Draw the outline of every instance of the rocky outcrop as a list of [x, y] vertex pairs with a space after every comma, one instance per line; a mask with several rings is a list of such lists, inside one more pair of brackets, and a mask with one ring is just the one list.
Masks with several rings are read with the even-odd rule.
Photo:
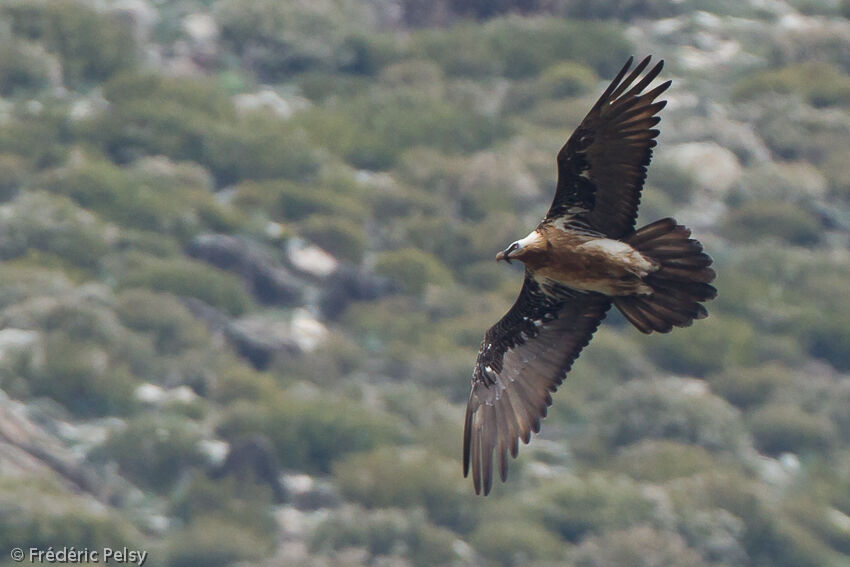
[[301, 303], [303, 284], [278, 262], [272, 252], [260, 244], [243, 238], [228, 235], [207, 233], [198, 236], [190, 243], [187, 252], [190, 256], [207, 262], [219, 268], [239, 273], [245, 280], [257, 300], [266, 304], [293, 306]]

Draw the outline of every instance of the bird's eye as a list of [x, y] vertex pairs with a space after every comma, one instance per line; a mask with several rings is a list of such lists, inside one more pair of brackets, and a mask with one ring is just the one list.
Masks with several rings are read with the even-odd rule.
[[519, 248], [519, 244], [517, 242], [513, 242], [508, 249], [508, 251], [509, 253], [514, 251], [518, 249]]

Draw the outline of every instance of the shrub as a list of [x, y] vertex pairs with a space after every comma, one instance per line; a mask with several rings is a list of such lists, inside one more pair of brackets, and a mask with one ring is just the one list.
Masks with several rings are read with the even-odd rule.
[[175, 485], [189, 470], [202, 464], [203, 458], [197, 446], [200, 437], [193, 422], [175, 417], [142, 415], [129, 421], [125, 429], [115, 433], [101, 446], [93, 450], [92, 459], [99, 461], [116, 461], [122, 474], [139, 485], [159, 491], [166, 491]]
[[256, 562], [271, 551], [269, 543], [265, 541], [235, 522], [222, 519], [203, 519], [175, 533], [170, 537], [167, 547], [167, 559], [165, 563], [166, 567], [224, 567], [241, 561]]
[[669, 481], [673, 479], [695, 475], [713, 467], [716, 463], [716, 457], [700, 446], [683, 444], [673, 441], [647, 439], [621, 449], [618, 453], [614, 462], [613, 468], [627, 474], [633, 479], [657, 483]]
[[744, 447], [744, 431], [737, 411], [722, 400], [703, 391], [701, 384], [674, 379], [649, 381], [635, 380], [617, 388], [606, 402], [597, 410], [594, 421], [600, 424], [599, 433], [609, 448], [616, 448], [646, 439], [663, 439], [695, 444], [710, 450], [736, 453]]
[[362, 96], [330, 108], [316, 108], [300, 112], [292, 121], [306, 129], [313, 142], [329, 149], [359, 168], [380, 170], [391, 167], [403, 151], [419, 145], [434, 147], [446, 152], [469, 152], [488, 146], [510, 134], [511, 129], [508, 124], [494, 117], [487, 117], [474, 109], [464, 110], [442, 101], [410, 93]]
[[288, 178], [305, 181], [318, 171], [318, 158], [298, 128], [290, 121], [284, 121], [269, 111], [260, 111], [237, 116], [232, 104], [214, 84], [203, 81], [134, 74], [118, 77], [104, 87], [105, 95], [113, 104], [108, 111], [80, 124], [80, 133], [101, 148], [115, 161], [123, 163], [149, 155], [164, 155], [176, 161], [192, 161], [202, 164], [211, 171], [220, 186], [246, 179]]
[[752, 242], [762, 238], [773, 237], [800, 246], [812, 246], [819, 243], [823, 235], [823, 230], [820, 219], [803, 205], [784, 201], [764, 200], [753, 200], [729, 211], [722, 228], [723, 232], [731, 238], [741, 242]]
[[349, 194], [336, 192], [326, 187], [310, 186], [287, 181], [276, 180], [272, 181], [247, 181], [238, 185], [235, 200], [236, 205], [244, 209], [262, 211], [273, 219], [302, 220], [312, 215], [326, 215], [356, 219], [364, 219], [366, 212], [363, 204]]
[[192, 476], [187, 485], [171, 503], [171, 513], [187, 525], [204, 525], [212, 521], [221, 520], [239, 527], [246, 535], [250, 533], [260, 539], [262, 543], [269, 543], [276, 531], [276, 525], [268, 504], [273, 501], [271, 488], [251, 482], [245, 482], [244, 478], [227, 477], [221, 480], [211, 480], [206, 473], [198, 472]]
[[467, 487], [456, 474], [456, 463], [423, 451], [381, 448], [371, 453], [352, 455], [334, 465], [334, 475], [346, 500], [360, 504], [368, 508], [387, 508], [392, 507], [407, 508], [422, 507], [430, 521], [459, 533], [467, 533], [475, 526], [478, 508], [466, 500]]
[[122, 414], [134, 407], [133, 390], [135, 381], [127, 368], [110, 363], [109, 354], [101, 348], [61, 332], [53, 332], [46, 339], [44, 359], [33, 358], [24, 370], [31, 393], [37, 396], [47, 396], [63, 405], [74, 414], [87, 417]]
[[14, 198], [17, 194], [26, 176], [26, 171], [23, 162], [21, 158], [12, 154], [0, 154], [0, 202], [5, 202]]
[[63, 107], [47, 102], [39, 113], [17, 112], [0, 128], [0, 153], [13, 154], [20, 157], [25, 165], [33, 170], [56, 166], [66, 161], [68, 149], [67, 139], [68, 123], [67, 110]]
[[708, 567], [714, 565], [704, 562], [697, 551], [688, 547], [682, 537], [675, 533], [659, 531], [647, 526], [641, 526], [626, 530], [614, 531], [591, 537], [583, 541], [571, 555], [576, 567], [612, 567], [623, 565], [638, 567], [673, 566]]
[[578, 542], [591, 533], [602, 533], [609, 530], [620, 529], [649, 521], [653, 517], [655, 505], [643, 495], [636, 484], [626, 479], [614, 479], [598, 475], [586, 479], [574, 477], [558, 480], [536, 491], [531, 500], [545, 527], [567, 541]]
[[808, 102], [817, 107], [840, 105], [847, 106], [850, 102], [850, 78], [838, 68], [826, 62], [812, 60], [807, 62], [775, 70], [768, 70], [757, 72], [741, 80], [735, 87], [735, 97], [739, 99], [748, 99], [768, 93], [790, 93], [800, 95]]
[[367, 237], [362, 224], [354, 222], [344, 217], [340, 218], [322, 215], [312, 215], [301, 224], [299, 231], [304, 237], [336, 257], [356, 263], [360, 263], [366, 250], [367, 244]]
[[470, 24], [457, 25], [440, 31], [429, 30], [417, 33], [413, 38], [413, 52], [435, 61], [450, 75], [472, 76], [503, 75], [512, 78], [534, 76], [546, 68], [567, 58], [584, 62], [603, 76], [613, 76], [629, 56], [629, 46], [617, 26], [600, 22], [576, 21], [553, 18], [523, 18], [510, 16], [491, 20], [481, 27]]
[[585, 94], [592, 90], [598, 82], [598, 78], [592, 69], [575, 62], [564, 62], [555, 64], [543, 70], [537, 82], [537, 89], [546, 96], [553, 98], [560, 98], [573, 97]]
[[671, 160], [660, 159], [653, 162], [652, 167], [648, 169], [647, 183], [653, 187], [661, 190], [670, 200], [672, 204], [680, 206], [689, 202], [692, 198], [697, 188], [697, 184], [691, 173], [679, 166]]
[[282, 466], [312, 472], [330, 473], [332, 461], [346, 457], [350, 453], [368, 451], [380, 445], [398, 440], [400, 435], [395, 422], [386, 415], [370, 411], [362, 405], [347, 400], [300, 399], [290, 396], [279, 396], [270, 400], [265, 400], [259, 404], [238, 404], [228, 413], [218, 428], [220, 434], [231, 440], [249, 433], [262, 433], [272, 440], [281, 461]]
[[829, 564], [828, 553], [823, 543], [817, 540], [810, 531], [803, 528], [776, 505], [774, 497], [756, 482], [736, 474], [710, 471], [703, 475], [688, 479], [674, 487], [671, 495], [685, 535], [694, 547], [704, 544], [705, 532], [692, 522], [699, 517], [701, 511], [719, 510], [728, 514], [716, 514], [716, 521], [726, 523], [731, 529], [722, 530], [712, 529], [719, 537], [733, 537], [739, 541], [743, 552], [728, 548], [730, 561], [726, 564], [740, 564], [745, 557], [755, 565], [766, 564], [782, 567], [813, 567]]
[[21, 94], [31, 94], [47, 86], [49, 78], [48, 71], [48, 62], [45, 57], [37, 52], [32, 45], [20, 41], [11, 36], [6, 29], [0, 28], [0, 96], [9, 97]]
[[750, 427], [757, 448], [764, 453], [775, 455], [785, 452], [803, 453], [812, 452], [823, 452], [832, 448], [836, 441], [836, 432], [832, 423], [824, 417], [805, 413], [796, 406], [773, 404], [754, 411], [749, 418]]
[[451, 274], [438, 258], [430, 254], [416, 249], [409, 248], [388, 252], [384, 252], [376, 259], [375, 266], [376, 273], [390, 278], [399, 284], [406, 293], [417, 295], [423, 293], [428, 284], [446, 285], [452, 282]]
[[167, 294], [156, 293], [143, 289], [129, 289], [118, 294], [115, 310], [119, 318], [124, 325], [134, 330], [153, 335], [155, 344], [159, 352], [167, 355], [179, 353], [189, 348], [205, 345], [209, 337], [204, 328], [175, 297]]
[[506, 567], [519, 567], [527, 565], [546, 564], [546, 560], [555, 560], [564, 558], [563, 543], [542, 525], [529, 521], [521, 522], [509, 519], [494, 518], [483, 522], [471, 537], [470, 542], [480, 554], [494, 564]]
[[194, 297], [233, 315], [239, 315], [245, 312], [252, 304], [249, 294], [242, 282], [238, 277], [198, 261], [184, 258], [178, 259], [162, 259], [150, 257], [138, 256], [127, 270], [119, 276], [119, 287], [124, 289], [138, 287], [180, 296]]
[[78, 207], [67, 199], [42, 192], [28, 191], [10, 204], [14, 214], [4, 222], [0, 230], [3, 237], [0, 247], [0, 256], [7, 260], [38, 252], [55, 256], [63, 266], [73, 267], [89, 272], [97, 272], [108, 249], [104, 233], [104, 227], [88, 212]]
[[199, 161], [212, 171], [221, 186], [244, 179], [259, 179], [282, 178], [304, 181], [313, 177], [319, 170], [319, 158], [305, 135], [295, 126], [265, 112], [259, 112], [241, 118], [235, 125], [217, 124], [207, 136], [203, 158]]
[[63, 80], [70, 88], [80, 88], [103, 81], [113, 75], [134, 65], [136, 58], [136, 48], [130, 26], [113, 16], [101, 13], [83, 3], [64, 0], [51, 0], [44, 2], [14, 1], [5, 5], [1, 13], [10, 20], [13, 33], [31, 40], [42, 42], [50, 52], [54, 53], [61, 59]]
[[71, 493], [65, 488], [34, 474], [25, 479], [7, 476], [0, 483], [0, 507], [4, 511], [0, 516], [0, 547], [6, 551], [18, 546], [25, 550], [32, 548], [46, 550], [51, 546], [55, 550], [73, 546], [77, 549], [101, 549], [106, 546], [119, 550], [123, 545], [137, 550], [143, 538], [113, 509], [92, 505], [92, 500], [84, 496]]
[[327, 553], [353, 547], [365, 549], [370, 557], [393, 555], [405, 555], [415, 567], [426, 567], [451, 564], [456, 555], [452, 546], [455, 536], [446, 530], [438, 528], [428, 523], [422, 516], [421, 512], [404, 512], [397, 510], [380, 510], [369, 512], [354, 508], [345, 510], [330, 516], [319, 525], [314, 532], [310, 541], [311, 551]]
[[49, 191], [69, 197], [82, 207], [92, 210], [106, 219], [125, 227], [170, 233], [183, 238], [199, 229], [196, 218], [191, 220], [193, 206], [205, 197], [186, 187], [176, 187], [166, 180], [154, 180], [118, 167], [107, 161], [93, 161], [69, 168], [53, 171], [41, 178], [41, 184]]
[[792, 380], [791, 372], [786, 368], [773, 363], [750, 369], [729, 369], [722, 373], [708, 377], [712, 390], [735, 406], [745, 409], [762, 404], [769, 400], [778, 390], [791, 384]]
[[755, 331], [747, 320], [712, 313], [707, 319], [698, 322], [691, 328], [678, 330], [668, 336], [656, 337], [647, 347], [652, 358], [660, 366], [676, 373], [701, 376], [713, 372], [718, 372], [728, 366], [740, 366], [750, 364], [756, 360], [756, 353], [754, 347]]
[[[314, 69], [333, 69], [336, 65], [335, 57], [343, 48], [344, 33], [340, 30], [343, 19], [354, 15], [341, 9], [329, 10], [305, 9], [297, 5], [265, 0], [254, 2], [247, 6], [235, 0], [227, 0], [216, 5], [215, 17], [220, 27], [222, 44], [240, 57], [244, 66], [254, 71], [262, 82], [280, 82], [293, 73]], [[357, 44], [349, 44], [344, 57], [349, 65], [367, 70], [369, 55], [367, 46], [361, 42], [358, 54]]]
[[425, 60], [409, 59], [392, 64], [382, 70], [380, 77], [381, 82], [390, 88], [403, 89], [409, 89], [426, 93], [430, 96], [440, 98], [444, 93], [444, 79], [442, 70], [435, 63]]

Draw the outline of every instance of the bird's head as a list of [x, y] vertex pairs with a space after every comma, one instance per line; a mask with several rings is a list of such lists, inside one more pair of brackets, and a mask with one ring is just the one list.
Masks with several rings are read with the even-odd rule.
[[518, 260], [522, 261], [528, 255], [539, 248], [543, 240], [542, 236], [535, 230], [525, 237], [512, 243], [504, 250], [498, 253], [496, 257], [496, 261], [504, 260], [509, 263], [513, 260]]

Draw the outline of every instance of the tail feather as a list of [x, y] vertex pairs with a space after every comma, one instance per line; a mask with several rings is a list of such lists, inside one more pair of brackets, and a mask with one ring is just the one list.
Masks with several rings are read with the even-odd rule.
[[658, 332], [667, 333], [674, 327], [686, 327], [691, 325], [693, 320], [705, 318], [708, 314], [702, 302], [712, 299], [716, 296], [716, 290], [710, 283], [717, 277], [711, 266], [712, 260], [703, 250], [702, 245], [696, 240], [690, 238], [691, 231], [670, 218], [666, 218], [643, 227], [624, 239], [628, 243], [656, 264], [657, 268], [643, 279], [653, 290], [652, 294], [614, 297], [613, 302], [625, 317], [637, 328], [644, 333]]

